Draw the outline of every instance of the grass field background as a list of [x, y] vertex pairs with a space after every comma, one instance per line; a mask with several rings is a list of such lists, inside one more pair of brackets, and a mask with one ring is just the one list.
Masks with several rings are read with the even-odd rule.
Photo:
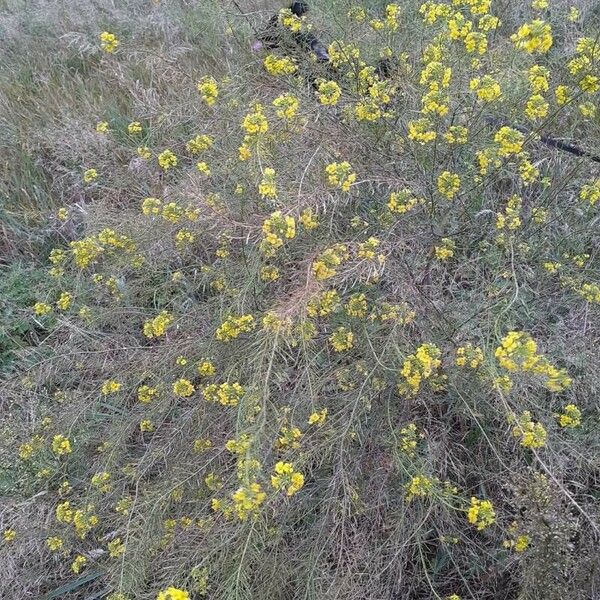
[[[280, 48], [252, 52], [252, 41], [284, 3], [164, 0], [0, 1], [0, 502], [1, 598], [218, 599], [368, 599], [587, 600], [600, 597], [598, 493], [598, 402], [600, 162], [558, 149], [539, 135], [575, 144], [590, 155], [600, 155], [600, 8], [593, 2], [401, 2], [314, 0], [306, 20], [282, 23]], [[318, 35], [331, 55], [331, 65], [320, 64], [293, 42], [295, 26]], [[119, 42], [113, 53], [102, 47], [101, 32], [113, 33]], [[535, 34], [522, 28], [539, 20]]]

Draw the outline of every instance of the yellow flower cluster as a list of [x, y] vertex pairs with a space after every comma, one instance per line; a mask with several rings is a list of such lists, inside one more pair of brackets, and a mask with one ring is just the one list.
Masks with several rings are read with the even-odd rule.
[[581, 425], [581, 417], [582, 417], [580, 409], [574, 404], [568, 404], [562, 409], [562, 413], [556, 415], [560, 426], [566, 428], [575, 428]]
[[307, 421], [309, 425], [317, 425], [317, 427], [321, 427], [325, 423], [329, 409], [325, 408], [320, 411], [312, 412]]
[[157, 596], [156, 600], [189, 600], [190, 597], [187, 591], [174, 587], [170, 587], [165, 590], [160, 592]]
[[195, 392], [195, 388], [193, 384], [188, 380], [184, 378], [181, 378], [174, 382], [172, 388], [173, 392], [176, 396], [183, 397], [187, 397], [191, 396]]
[[263, 177], [259, 185], [258, 190], [261, 197], [271, 199], [277, 199], [277, 189], [275, 181], [275, 176], [276, 174], [274, 168], [266, 167], [263, 172]]
[[219, 90], [218, 85], [215, 79], [211, 76], [204, 76], [197, 84], [197, 89], [200, 94], [203, 101], [209, 106], [214, 105], [217, 99], [219, 94]]
[[276, 114], [280, 119], [292, 120], [296, 115], [299, 109], [300, 103], [298, 98], [294, 94], [287, 93], [279, 96], [273, 100], [272, 105], [277, 109]]
[[256, 325], [254, 317], [249, 314], [245, 315], [235, 316], [230, 316], [220, 325], [216, 331], [215, 336], [217, 340], [226, 342], [238, 338], [241, 334], [250, 332], [254, 329]]
[[467, 519], [470, 524], [475, 525], [478, 530], [482, 530], [491, 525], [495, 522], [495, 512], [491, 501], [487, 500], [481, 500], [475, 497], [471, 497], [470, 506], [467, 512]]
[[480, 101], [488, 103], [492, 102], [500, 98], [502, 94], [501, 88], [497, 80], [489, 75], [484, 75], [481, 77], [472, 78], [469, 84], [469, 89], [474, 92]]
[[456, 243], [450, 238], [441, 238], [441, 244], [434, 247], [435, 258], [441, 261], [445, 261], [454, 256], [454, 252], [456, 248]]
[[107, 379], [102, 385], [100, 390], [106, 397], [110, 394], [116, 394], [123, 386], [123, 384], [118, 382], [113, 379]]
[[462, 367], [468, 367], [472, 369], [476, 369], [483, 363], [484, 357], [482, 349], [479, 347], [475, 346], [471, 343], [467, 343], [467, 344], [456, 349], [455, 365]]
[[404, 361], [400, 374], [403, 379], [398, 385], [398, 390], [401, 395], [415, 395], [419, 390], [423, 381], [430, 379], [433, 386], [437, 386], [440, 379], [439, 370], [441, 366], [441, 351], [436, 345], [429, 343], [421, 345], [414, 354], [408, 356]]
[[410, 121], [408, 122], [408, 138], [420, 144], [425, 144], [434, 141], [437, 137], [437, 133], [432, 128], [432, 122], [426, 118]]
[[97, 170], [93, 168], [90, 168], [85, 171], [83, 175], [83, 181], [86, 183], [90, 183], [94, 181], [98, 178], [99, 175]]
[[312, 267], [313, 272], [317, 280], [323, 280], [331, 278], [337, 274], [336, 268], [349, 258], [349, 254], [346, 245], [342, 244], [337, 244], [332, 247], [325, 250], [318, 255], [317, 259], [313, 262]]
[[542, 20], [537, 19], [520, 26], [516, 33], [511, 36], [511, 39], [515, 44], [518, 49], [522, 49], [531, 54], [536, 53], [543, 54], [547, 53], [553, 43], [551, 25]]
[[494, 140], [498, 146], [498, 155], [501, 157], [506, 157], [512, 154], [518, 154], [522, 151], [524, 140], [524, 135], [520, 132], [507, 126], [503, 126], [495, 133]]
[[162, 311], [159, 315], [152, 319], [146, 321], [143, 326], [143, 332], [146, 337], [150, 338], [163, 336], [168, 328], [173, 322], [174, 318], [172, 314], [167, 311]]
[[268, 257], [274, 256], [277, 250], [283, 246], [285, 239], [292, 239], [296, 236], [295, 219], [291, 216], [283, 216], [281, 211], [275, 211], [270, 217], [263, 222], [262, 231], [264, 236], [260, 246], [261, 251]]
[[177, 166], [178, 162], [177, 156], [169, 149], [165, 149], [164, 151], [159, 154], [157, 158], [159, 166], [166, 171], [171, 168]]
[[511, 537], [507, 540], [503, 541], [503, 545], [505, 548], [512, 549], [518, 553], [524, 552], [529, 547], [531, 540], [529, 535], [520, 533], [518, 532], [519, 527], [517, 522], [513, 522], [508, 528], [508, 533]]
[[337, 104], [341, 96], [342, 90], [337, 82], [329, 80], [319, 80], [317, 83], [317, 96], [321, 104], [332, 106]]
[[519, 228], [521, 225], [521, 219], [520, 217], [522, 204], [522, 200], [518, 195], [514, 195], [508, 199], [507, 205], [503, 213], [497, 213], [496, 218], [496, 228], [500, 230], [505, 229], [512, 231]]
[[390, 211], [400, 214], [404, 214], [418, 206], [424, 204], [425, 199], [416, 197], [410, 189], [404, 189], [398, 192], [392, 192], [387, 205]]
[[211, 136], [204, 134], [195, 137], [189, 140], [186, 144], [186, 149], [190, 154], [195, 155], [199, 154], [205, 151], [210, 148], [214, 144], [214, 140]]
[[138, 396], [138, 401], [145, 404], [152, 402], [158, 394], [158, 389], [151, 387], [147, 385], [143, 385], [138, 388], [137, 392]]
[[537, 353], [537, 344], [530, 335], [524, 332], [510, 331], [501, 341], [501, 345], [495, 350], [495, 355], [501, 367], [512, 372], [529, 372], [544, 377], [544, 386], [552, 392], [559, 392], [570, 386], [572, 381], [565, 369], [559, 369], [555, 367], [542, 355]]
[[236, 406], [244, 395], [246, 390], [237, 382], [231, 384], [227, 382], [219, 385], [215, 384], [211, 384], [202, 389], [202, 393], [205, 400], [219, 403], [224, 406]]
[[418, 439], [417, 427], [414, 423], [410, 423], [400, 430], [400, 440], [399, 447], [401, 451], [409, 457], [413, 457], [415, 456]]
[[114, 53], [119, 46], [120, 42], [116, 36], [112, 33], [105, 31], [99, 34], [101, 49], [108, 53]]
[[262, 489], [259, 483], [254, 482], [240, 488], [232, 494], [233, 508], [239, 520], [244, 521], [249, 517], [256, 516], [266, 498], [266, 494]]
[[304, 486], [304, 476], [301, 472], [294, 471], [293, 464], [280, 461], [274, 467], [275, 474], [271, 476], [271, 482], [273, 489], [286, 491], [288, 496], [292, 496]]
[[426, 497], [431, 493], [434, 481], [426, 476], [420, 475], [415, 475], [406, 485], [406, 490], [407, 494], [406, 497], [407, 501], [410, 501], [416, 497]]
[[297, 68], [294, 60], [288, 57], [279, 57], [273, 54], [269, 54], [264, 60], [264, 66], [267, 72], [273, 76], [290, 75], [296, 72]]
[[242, 122], [242, 128], [251, 136], [256, 136], [261, 135], [267, 132], [269, 128], [269, 123], [263, 111], [264, 109], [262, 105], [257, 103], [255, 104], [250, 112], [246, 114]]
[[351, 317], [362, 318], [366, 316], [368, 308], [367, 300], [364, 293], [354, 293], [349, 299], [344, 308], [345, 308], [346, 314]]
[[520, 438], [520, 445], [526, 448], [537, 448], [545, 446], [547, 437], [547, 432], [541, 423], [532, 420], [532, 416], [530, 411], [525, 411], [516, 419], [512, 415], [510, 421], [517, 421], [512, 432], [514, 437]]
[[461, 180], [458, 174], [447, 171], [443, 171], [437, 178], [437, 187], [439, 192], [445, 197], [450, 200], [453, 199], [460, 189]]
[[329, 184], [340, 189], [345, 192], [349, 191], [351, 186], [356, 180], [357, 176], [349, 162], [345, 161], [340, 163], [334, 162], [327, 165], [325, 171], [328, 177]]
[[593, 206], [600, 200], [600, 177], [590, 183], [584, 185], [580, 191], [579, 198]]
[[329, 338], [329, 340], [335, 352], [343, 352], [352, 348], [353, 346], [354, 336], [353, 332], [349, 330], [345, 327], [342, 326], [335, 329]]

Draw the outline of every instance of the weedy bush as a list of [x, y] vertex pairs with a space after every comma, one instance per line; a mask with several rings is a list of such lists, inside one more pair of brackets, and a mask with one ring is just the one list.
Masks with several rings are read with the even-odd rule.
[[[598, 597], [598, 282], [599, 130], [600, 50], [597, 6], [543, 1], [514, 5], [486, 0], [379, 2], [316, 2], [302, 19], [281, 11], [278, 47], [252, 54], [249, 43], [276, 7], [224, 3], [136, 2], [9, 3], [4, 13], [1, 87], [6, 209], [15, 221], [6, 228], [7, 254], [42, 252], [48, 275], [34, 286], [36, 302], [20, 312], [37, 332], [37, 344], [20, 351], [2, 393], [2, 597], [36, 598], [59, 587], [63, 596], [179, 600], [190, 598], [485, 599], [588, 599]], [[323, 65], [295, 44], [295, 35], [311, 30], [328, 46], [330, 61]], [[565, 149], [556, 140], [575, 140], [579, 150]]]

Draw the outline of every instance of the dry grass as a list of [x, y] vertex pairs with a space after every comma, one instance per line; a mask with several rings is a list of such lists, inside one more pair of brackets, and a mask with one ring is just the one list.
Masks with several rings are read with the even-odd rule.
[[[565, 19], [568, 3], [556, 2], [542, 15], [553, 26], [554, 46], [547, 55], [534, 57], [515, 49], [509, 35], [535, 14], [529, 6], [491, 5], [502, 21], [477, 72], [460, 41], [449, 42], [442, 59], [452, 70], [449, 114], [432, 119], [439, 138], [423, 146], [408, 138], [408, 124], [421, 116], [423, 51], [445, 27], [423, 25], [416, 2], [402, 3], [398, 30], [378, 32], [349, 18], [347, 2], [315, 0], [310, 20], [327, 45], [337, 39], [358, 45], [367, 64], [375, 65], [385, 45], [394, 52], [392, 117], [359, 122], [352, 111], [370, 94], [355, 83], [362, 65], [350, 59], [333, 71], [295, 54], [302, 75], [314, 70], [339, 82], [344, 92], [338, 106], [321, 106], [306, 78], [266, 74], [262, 54], [249, 51], [253, 33], [277, 7], [267, 2], [242, 3], [212, 2], [58, 2], [9, 0], [0, 11], [0, 143], [1, 250], [7, 273], [0, 300], [7, 309], [0, 340], [7, 340], [0, 408], [4, 415], [0, 448], [0, 530], [15, 529], [16, 539], [0, 544], [0, 597], [36, 599], [65, 584], [61, 598], [103, 598], [112, 592], [146, 600], [172, 584], [202, 598], [205, 576], [208, 598], [437, 599], [458, 595], [464, 600], [586, 600], [598, 596], [598, 386], [598, 299], [583, 297], [585, 286], [598, 284], [598, 206], [579, 198], [582, 187], [600, 177], [597, 163], [551, 148], [535, 138], [534, 132], [571, 140], [598, 155], [600, 115], [585, 119], [576, 105], [586, 100], [598, 105], [598, 92], [558, 107], [553, 92], [558, 84], [574, 85], [566, 67], [579, 37], [599, 35], [598, 15], [593, 3], [582, 3], [576, 24]], [[557, 391], [547, 389], [548, 375], [506, 371], [494, 354], [509, 330], [528, 332], [551, 364], [567, 372], [573, 383]], [[532, 130], [523, 146], [540, 175], [527, 186], [518, 173], [522, 158], [509, 157], [481, 175], [475, 153], [495, 147], [490, 115]], [[82, 269], [73, 264], [71, 241], [93, 238], [107, 227], [135, 242], [136, 252], [106, 249], [96, 262]], [[439, 382], [424, 378], [414, 394], [399, 393], [403, 369], [422, 343], [440, 349]], [[530, 92], [526, 71], [535, 61], [550, 69], [549, 117], [532, 123], [522, 112]], [[256, 481], [268, 495], [255, 516], [242, 521], [211, 504]], [[263, 104], [271, 127], [247, 162], [238, 160], [243, 118], [257, 101]], [[270, 259], [260, 248], [264, 222], [277, 210], [295, 218], [296, 232]], [[93, 503], [99, 522], [83, 540], [56, 518], [56, 507], [67, 500], [75, 510]], [[523, 448], [509, 419], [528, 410], [548, 435], [543, 447]], [[468, 90], [471, 77], [493, 73], [505, 94], [501, 103], [482, 107]], [[289, 462], [304, 475], [304, 487], [290, 497], [270, 486], [276, 462]], [[212, 383], [239, 382], [246, 392], [235, 408], [203, 400], [202, 389]], [[140, 211], [147, 196], [197, 211], [194, 218], [172, 222]], [[226, 344], [214, 334], [229, 315], [253, 314], [257, 328]], [[313, 268], [324, 250], [343, 242], [349, 254], [331, 279], [319, 280]], [[347, 194], [327, 182], [325, 166], [348, 160], [358, 177]], [[480, 531], [466, 520], [472, 496], [493, 502], [496, 521]], [[408, 187], [425, 202], [403, 215], [388, 210], [389, 194]], [[313, 318], [308, 307], [319, 293], [335, 287], [342, 303], [333, 313]], [[285, 92], [299, 98], [300, 112], [289, 124], [276, 117], [272, 100]], [[519, 226], [502, 232], [497, 218], [513, 194], [523, 198]], [[437, 190], [437, 178], [444, 170], [460, 174], [461, 191], [450, 201]], [[202, 102], [195, 83], [207, 74], [216, 77], [220, 95], [214, 107]], [[145, 338], [142, 325], [165, 310], [174, 317], [164, 336]], [[253, 440], [241, 458], [261, 461], [257, 474], [224, 446], [246, 434]], [[457, 350], [471, 342], [483, 357], [475, 370], [456, 365]], [[186, 151], [186, 142], [200, 133], [214, 136], [215, 143], [200, 159]], [[277, 199], [262, 198], [257, 189], [267, 167], [276, 169]], [[336, 353], [329, 338], [339, 326], [354, 332], [354, 347]], [[441, 135], [451, 123], [469, 128], [469, 143], [450, 146]], [[576, 428], [560, 427], [557, 417], [569, 403], [579, 406], [583, 422]], [[364, 294], [369, 309], [363, 318], [350, 315], [343, 305], [358, 292]], [[97, 35], [107, 29], [122, 41], [115, 55], [101, 52]], [[48, 257], [53, 247], [67, 251], [63, 273], [50, 277]], [[100, 575], [83, 584], [70, 568], [76, 555], [87, 557], [85, 573]], [[380, 319], [388, 303], [414, 312], [413, 319]], [[278, 438], [295, 426], [303, 433], [298, 447], [282, 448]], [[430, 488], [412, 500], [406, 492], [415, 476], [428, 478]], [[58, 433], [71, 441], [72, 453], [57, 457], [50, 446]], [[168, 147], [180, 162], [165, 173], [155, 157]], [[176, 397], [171, 387], [181, 377], [197, 388], [191, 397]], [[217, 368], [214, 378], [201, 378], [195, 365], [209, 357]], [[455, 242], [454, 256], [442, 261], [434, 253], [447, 237]], [[152, 404], [137, 401], [142, 384], [161, 390]], [[374, 259], [359, 255], [361, 245], [374, 236], [379, 242]], [[319, 227], [308, 231], [299, 221], [306, 208], [318, 217]], [[110, 472], [110, 491], [91, 484], [93, 474]], [[264, 266], [277, 265], [281, 276], [271, 283], [260, 278]], [[110, 558], [107, 545], [118, 537], [126, 546], [123, 555]], [[405, 427], [416, 424], [416, 448], [407, 451]], [[328, 408], [322, 427], [307, 424], [310, 414]], [[268, 312], [284, 321], [276, 332], [262, 324]], [[52, 552], [45, 541], [53, 535], [63, 539], [65, 551]], [[529, 539], [524, 553], [505, 546], [520, 535]], [[51, 313], [37, 317], [31, 309], [35, 301], [51, 304]], [[74, 296], [67, 311], [54, 304], [65, 290]], [[195, 236], [183, 249], [175, 239], [182, 228]], [[107, 379], [123, 384], [115, 394], [100, 393]], [[87, 185], [81, 176], [89, 168], [98, 169], [99, 179]], [[362, 2], [374, 19], [386, 3]], [[198, 159], [210, 164], [210, 178], [194, 169]], [[204, 452], [194, 452], [195, 439], [212, 443]], [[144, 126], [137, 136], [126, 131], [132, 120]], [[312, 326], [315, 334], [302, 339], [296, 328]], [[141, 420], [152, 420], [154, 432], [140, 432]], [[152, 159], [139, 158], [138, 146], [149, 146]], [[509, 375], [513, 388], [498, 386], [497, 377]], [[109, 133], [95, 132], [98, 121], [109, 122]], [[27, 443], [34, 445], [31, 457], [18, 458]], [[131, 502], [126, 513], [114, 509], [123, 498]], [[561, 262], [555, 274], [544, 264]]]

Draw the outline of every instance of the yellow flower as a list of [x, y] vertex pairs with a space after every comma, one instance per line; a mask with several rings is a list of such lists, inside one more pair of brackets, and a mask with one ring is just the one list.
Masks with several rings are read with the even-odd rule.
[[139, 157], [145, 160], [149, 160], [152, 156], [152, 153], [150, 149], [146, 146], [142, 146], [137, 148], [137, 153]]
[[334, 162], [327, 165], [325, 169], [330, 185], [340, 188], [343, 192], [348, 192], [351, 186], [356, 180], [356, 173], [354, 173], [349, 162], [345, 161], [340, 163]]
[[555, 416], [558, 418], [559, 425], [564, 428], [575, 428], [581, 425], [581, 412], [578, 407], [574, 404], [568, 404], [563, 408], [563, 412]]
[[538, 422], [531, 420], [531, 415], [530, 411], [524, 411], [517, 421], [517, 423], [513, 429], [513, 437], [521, 437], [520, 445], [527, 448], [537, 448], [545, 446], [547, 437], [547, 433], [544, 427]]
[[297, 69], [294, 60], [287, 57], [278, 57], [273, 54], [269, 54], [264, 61], [264, 66], [269, 74], [276, 76], [293, 74]]
[[324, 424], [329, 410], [325, 408], [320, 411], [314, 412], [309, 416], [308, 421], [308, 425], [316, 425], [320, 427]]
[[333, 348], [336, 352], [343, 352], [352, 348], [353, 346], [354, 336], [353, 332], [344, 327], [339, 327], [334, 330], [329, 339], [329, 340]]
[[48, 304], [42, 302], [38, 302], [34, 304], [33, 309], [36, 315], [41, 316], [50, 313], [52, 310], [52, 306]]
[[495, 79], [489, 75], [484, 75], [484, 76], [471, 79], [469, 85], [469, 89], [474, 92], [480, 101], [489, 103], [500, 98], [502, 94], [500, 86], [496, 79]]
[[571, 6], [568, 13], [567, 18], [570, 22], [576, 22], [579, 18], [580, 14], [578, 8], [574, 6]]
[[99, 36], [102, 50], [108, 53], [114, 53], [118, 46], [119, 46], [120, 42], [114, 34], [106, 31], [103, 31]]
[[263, 238], [260, 245], [261, 251], [268, 257], [274, 256], [277, 250], [283, 246], [286, 239], [294, 239], [296, 234], [295, 219], [291, 216], [283, 216], [281, 211], [275, 211], [269, 218], [264, 221], [262, 226]]
[[240, 488], [232, 494], [233, 507], [237, 516], [241, 521], [246, 521], [248, 517], [256, 515], [266, 498], [266, 493], [262, 491], [260, 484], [253, 482]]
[[166, 171], [170, 168], [177, 166], [178, 162], [177, 156], [170, 150], [166, 149], [158, 155], [157, 159], [160, 166]]
[[96, 128], [95, 129], [97, 133], [99, 133], [103, 134], [108, 132], [109, 128], [109, 123], [105, 121], [101, 121], [96, 124]]
[[143, 326], [143, 332], [145, 336], [149, 338], [158, 337], [165, 335], [166, 331], [172, 323], [174, 319], [173, 315], [166, 311], [162, 311], [158, 316], [145, 322]]
[[547, 116], [549, 108], [548, 102], [539, 94], [534, 94], [528, 99], [525, 110], [525, 113], [530, 119], [535, 120], [543, 118]]
[[317, 95], [320, 103], [324, 105], [336, 105], [340, 99], [342, 90], [338, 84], [334, 81], [322, 80], [318, 80]]
[[437, 133], [431, 129], [432, 125], [431, 120], [424, 118], [408, 122], [408, 138], [421, 144], [425, 144], [433, 141], [437, 138]]
[[454, 256], [454, 251], [456, 248], [456, 244], [452, 239], [448, 238], [441, 238], [441, 245], [434, 247], [435, 257], [439, 260], [444, 261]]
[[241, 126], [249, 135], [254, 136], [260, 135], [265, 133], [268, 131], [269, 127], [268, 121], [263, 112], [263, 106], [260, 104], [254, 104], [252, 111], [245, 115]]
[[62, 207], [58, 209], [57, 214], [57, 218], [62, 221], [66, 221], [69, 217], [69, 212], [67, 208], [63, 207]]
[[153, 432], [156, 428], [154, 424], [151, 420], [145, 419], [141, 421], [140, 422], [139, 427], [141, 432], [145, 433], [146, 432]]
[[202, 393], [205, 400], [219, 403], [224, 406], [237, 406], [239, 402], [245, 394], [245, 389], [238, 382], [230, 383], [226, 382], [219, 385], [215, 384], [211, 384], [202, 389]]
[[109, 542], [107, 545], [107, 548], [109, 552], [109, 556], [112, 558], [119, 558], [125, 551], [125, 545], [122, 543], [121, 538], [117, 537]]
[[73, 573], [78, 574], [81, 572], [82, 568], [86, 565], [87, 561], [86, 557], [82, 555], [77, 555], [73, 561], [71, 565], [71, 569]]
[[411, 480], [406, 486], [407, 500], [409, 501], [416, 497], [426, 497], [432, 492], [433, 480], [421, 475], [413, 476]]
[[122, 388], [122, 384], [120, 382], [113, 380], [108, 380], [103, 383], [101, 388], [101, 392], [103, 395], [107, 395], [111, 394], [116, 393]]
[[56, 303], [58, 308], [64, 311], [68, 310], [71, 305], [72, 300], [73, 296], [68, 292], [62, 292], [59, 298]]
[[46, 543], [49, 549], [54, 552], [57, 552], [64, 549], [64, 541], [60, 537], [55, 536], [47, 538]]
[[281, 461], [276, 464], [274, 469], [275, 474], [271, 476], [271, 486], [277, 490], [286, 490], [287, 495], [291, 496], [301, 489], [304, 484], [304, 477], [302, 473], [294, 471], [293, 464]]
[[197, 84], [197, 89], [201, 96], [203, 101], [209, 106], [214, 105], [218, 97], [219, 93], [218, 85], [216, 81], [213, 77], [209, 76], [204, 76]]
[[349, 255], [347, 247], [343, 244], [338, 244], [326, 249], [318, 255], [317, 259], [313, 262], [312, 267], [313, 272], [317, 280], [324, 280], [335, 276], [337, 273], [336, 267], [342, 264], [343, 261], [348, 259]]
[[298, 111], [299, 107], [299, 101], [297, 97], [292, 94], [289, 93], [278, 96], [271, 104], [276, 108], [276, 115], [280, 118], [290, 120], [294, 118]]
[[180, 378], [173, 384], [172, 388], [173, 392], [176, 396], [183, 397], [187, 397], [191, 396], [195, 392], [195, 388], [192, 383], [188, 380], [184, 378]]
[[98, 177], [98, 173], [96, 169], [92, 168], [90, 168], [85, 171], [83, 175], [83, 181], [86, 183], [90, 183], [97, 179]]
[[193, 155], [199, 154], [207, 150], [213, 145], [214, 141], [212, 137], [204, 134], [202, 135], [198, 135], [194, 138], [189, 140], [186, 144], [186, 148], [189, 153]]
[[159, 593], [156, 600], [189, 600], [189, 596], [188, 592], [178, 588], [170, 587], [165, 590]]
[[523, 24], [516, 33], [511, 36], [511, 39], [515, 44], [518, 49], [522, 49], [531, 54], [535, 53], [544, 54], [549, 50], [553, 42], [551, 26], [542, 20], [537, 19], [529, 23]]
[[439, 192], [449, 200], [453, 199], [460, 188], [460, 178], [457, 174], [445, 171], [439, 175], [437, 181], [437, 187]]
[[264, 169], [262, 181], [260, 182], [258, 190], [261, 197], [271, 199], [277, 199], [277, 190], [275, 180], [275, 176], [276, 174], [273, 168], [268, 167]]
[[270, 282], [276, 281], [279, 277], [280, 273], [278, 267], [272, 265], [268, 265], [261, 268], [260, 275], [261, 281]]
[[492, 503], [488, 500], [480, 500], [475, 497], [471, 497], [470, 507], [467, 512], [467, 518], [469, 523], [476, 526], [478, 530], [482, 530], [491, 525], [495, 522], [495, 512]]
[[494, 140], [498, 146], [498, 155], [502, 157], [509, 156], [512, 154], [519, 154], [522, 150], [524, 139], [524, 135], [520, 132], [507, 126], [503, 126], [495, 133]]
[[416, 424], [410, 423], [404, 427], [400, 431], [400, 450], [412, 458], [415, 454], [415, 452], [417, 445], [417, 437], [418, 437]]
[[4, 530], [3, 534], [3, 538], [4, 542], [9, 543], [13, 541], [16, 537], [17, 534], [15, 530], [11, 528], [8, 528]]
[[478, 368], [483, 362], [484, 358], [483, 351], [481, 348], [474, 346], [469, 342], [464, 346], [457, 348], [456, 353], [455, 365], [462, 367], [468, 367], [472, 369]]
[[151, 387], [147, 385], [142, 385], [137, 389], [138, 397], [138, 401], [142, 403], [150, 403], [155, 397], [158, 393], [158, 389]]
[[419, 390], [424, 380], [429, 380], [434, 387], [439, 386], [438, 381], [442, 381], [442, 376], [438, 373], [441, 366], [441, 350], [434, 344], [426, 343], [419, 346], [414, 354], [409, 355], [405, 358], [400, 374], [402, 379], [398, 386], [398, 391], [401, 395], [410, 396], [414, 396]]
[[71, 443], [69, 440], [60, 434], [58, 434], [53, 437], [52, 444], [52, 450], [55, 454], [59, 456], [72, 453]]
[[345, 309], [347, 314], [352, 317], [362, 318], [366, 315], [368, 307], [366, 297], [364, 293], [358, 293], [352, 295], [346, 304]]
[[128, 124], [128, 133], [133, 135], [134, 134], [141, 133], [142, 131], [142, 127], [141, 123], [137, 121], [134, 121]]
[[211, 377], [216, 373], [216, 369], [214, 365], [210, 360], [205, 359], [198, 363], [197, 368], [199, 375], [203, 377]]
[[234, 316], [229, 316], [219, 327], [216, 331], [215, 336], [217, 340], [226, 342], [239, 337], [242, 333], [246, 333], [251, 331], [255, 328], [256, 324], [253, 316], [249, 314], [247, 315], [242, 315], [238, 317]]

